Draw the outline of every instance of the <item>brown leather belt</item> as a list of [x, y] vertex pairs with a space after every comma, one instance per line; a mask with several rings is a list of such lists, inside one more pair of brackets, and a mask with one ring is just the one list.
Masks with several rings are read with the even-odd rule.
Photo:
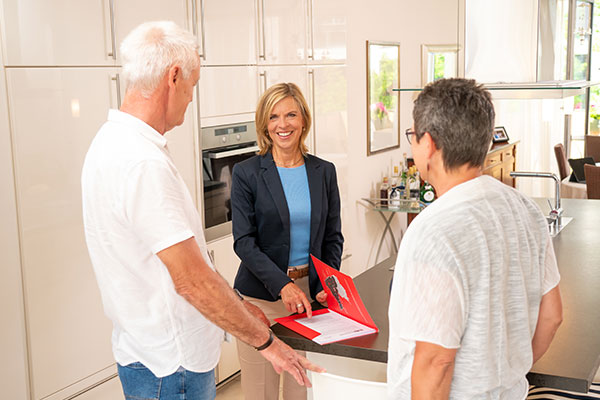
[[299, 279], [308, 275], [308, 265], [304, 265], [300, 266], [288, 267], [287, 274], [291, 279], [295, 280]]

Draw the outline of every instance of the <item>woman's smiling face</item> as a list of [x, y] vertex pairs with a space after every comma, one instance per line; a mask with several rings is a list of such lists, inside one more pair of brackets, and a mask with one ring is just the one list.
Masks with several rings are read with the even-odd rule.
[[295, 100], [291, 97], [287, 97], [276, 103], [269, 116], [269, 120], [267, 128], [269, 136], [271, 139], [274, 147], [278, 150], [291, 151], [300, 149], [300, 140], [304, 127], [304, 120], [300, 109]]

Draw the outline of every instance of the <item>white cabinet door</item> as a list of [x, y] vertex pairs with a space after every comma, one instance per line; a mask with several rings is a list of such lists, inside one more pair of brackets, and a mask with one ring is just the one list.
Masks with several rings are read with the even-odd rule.
[[348, 4], [346, 0], [309, 0], [311, 20], [309, 40], [309, 56], [312, 52], [313, 61], [318, 63], [329, 62], [342, 62], [346, 60], [347, 15]]
[[257, 26], [256, 21], [255, 0], [202, 0], [202, 8], [200, 13], [199, 34], [204, 45], [202, 65], [255, 65], [257, 60], [256, 43]]
[[261, 95], [271, 86], [278, 83], [287, 82], [295, 83], [301, 90], [307, 101], [309, 101], [309, 88], [308, 83], [307, 70], [305, 66], [258, 66], [259, 86], [259, 94]]
[[[228, 236], [214, 241], [208, 244], [208, 250], [216, 269], [226, 280], [232, 287], [239, 265], [240, 261], [233, 249], [233, 235]], [[221, 357], [217, 369], [217, 379], [219, 383], [240, 370], [235, 339], [231, 342], [223, 342], [221, 350]]]
[[194, 97], [194, 101], [190, 103], [186, 112], [183, 124], [173, 129], [165, 134], [170, 155], [184, 181], [186, 183], [191, 195], [195, 202], [196, 207], [198, 207], [196, 171], [200, 161], [197, 160], [198, 149], [198, 144], [195, 133], [197, 125], [197, 101]]
[[117, 71], [104, 68], [15, 69], [7, 70], [7, 78], [13, 140], [24, 288], [32, 387], [32, 399], [40, 399], [106, 369], [114, 363], [111, 348], [111, 323], [104, 315], [99, 292], [88, 254], [83, 231], [80, 178], [83, 160], [92, 139], [106, 118], [109, 105], [116, 106], [115, 90], [111, 75]]
[[199, 84], [200, 90], [200, 115], [202, 119], [202, 126], [208, 126], [213, 125], [206, 121], [209, 117], [223, 116], [228, 116], [249, 113], [254, 113], [257, 99], [257, 82], [256, 67], [250, 66], [238, 66], [216, 67], [207, 66], [201, 68]]
[[259, 22], [259, 61], [269, 64], [304, 64], [307, 59], [307, 16], [308, 12], [306, 0], [258, 0]]
[[[343, 233], [349, 225], [345, 222], [350, 215], [348, 193], [348, 140], [347, 117], [347, 83], [345, 66], [315, 66], [308, 69], [311, 89], [311, 106], [313, 117], [312, 141], [314, 154], [335, 164], [341, 201], [342, 228]], [[350, 250], [345, 244], [343, 254], [349, 254]]]
[[117, 375], [115, 377], [97, 386], [90, 390], [85, 392], [80, 395], [73, 398], [73, 400], [115, 400], [124, 399], [124, 396], [120, 380]]
[[108, 55], [111, 50], [110, 19], [109, 0], [90, 0], [86, 1], [76, 0], [2, 0], [2, 6], [6, 52], [6, 64], [11, 66], [70, 65], [114, 65], [114, 60]]
[[116, 39], [117, 52], [117, 65], [121, 64], [118, 46], [119, 47], [123, 39], [136, 27], [142, 23], [150, 21], [169, 20], [175, 22], [181, 27], [193, 31], [188, 21], [188, 0], [171, 0], [167, 1], [161, 0], [128, 0], [124, 1], [112, 0], [104, 0], [107, 1], [114, 1], [114, 23]]
[[[0, 319], [3, 323], [0, 332], [0, 353], [3, 361], [0, 365], [0, 385], [2, 389], [2, 397], [9, 399], [24, 399], [28, 398], [27, 360], [25, 323], [24, 319], [21, 264], [15, 195], [14, 178], [8, 108], [7, 104], [5, 80], [0, 78], [0, 145], [0, 199], [0, 253], [2, 257], [2, 277], [0, 281]], [[5, 70], [0, 65], [0, 75], [4, 77]], [[2, 57], [0, 53], [0, 64], [2, 64]]]

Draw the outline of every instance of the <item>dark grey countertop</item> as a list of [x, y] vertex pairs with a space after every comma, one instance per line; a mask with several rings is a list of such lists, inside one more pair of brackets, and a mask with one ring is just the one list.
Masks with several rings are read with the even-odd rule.
[[[527, 378], [531, 384], [581, 392], [586, 393], [600, 363], [600, 200], [562, 199], [563, 215], [574, 218], [553, 241], [561, 276], [560, 285], [563, 299], [564, 321], [548, 351], [533, 367]], [[387, 362], [389, 284], [393, 273], [388, 268], [396, 263], [392, 256], [354, 278], [355, 284], [368, 311], [379, 329], [379, 333], [322, 346], [278, 324], [272, 328], [276, 335], [295, 349], [382, 362]], [[549, 207], [546, 199], [535, 199], [546, 215]]]

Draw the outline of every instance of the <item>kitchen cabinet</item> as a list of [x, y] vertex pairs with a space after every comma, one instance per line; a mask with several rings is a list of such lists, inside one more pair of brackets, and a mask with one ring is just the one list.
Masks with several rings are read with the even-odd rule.
[[[83, 231], [80, 179], [83, 161], [90, 143], [100, 126], [105, 122], [108, 109], [116, 106], [115, 68], [14, 68], [7, 70], [8, 96], [10, 104], [20, 236], [24, 285], [25, 313], [27, 321], [32, 397], [36, 399], [61, 391], [65, 396], [70, 393], [72, 383], [86, 379], [92, 384], [106, 377], [108, 367], [114, 364], [110, 342], [112, 326], [104, 314], [96, 281], [89, 258]], [[187, 155], [174, 158], [186, 181], [194, 183], [194, 150], [190, 142], [193, 138], [193, 118], [187, 117], [188, 121], [178, 129], [169, 145], [172, 155]]]
[[[233, 116], [243, 114], [249, 114], [248, 118], [252, 121], [257, 101], [257, 91], [258, 79], [255, 66], [227, 66], [221, 67], [207, 66], [201, 68], [199, 85], [201, 126], [214, 126], [214, 117], [227, 116]], [[221, 122], [217, 124], [227, 123]]]
[[171, 20], [183, 27], [188, 27], [188, 0], [173, 0], [166, 3], [160, 0], [129, 0], [125, 1], [105, 0], [56, 0], [52, 1], [38, 0], [2, 0], [3, 23], [6, 51], [6, 66], [108, 66], [120, 64], [119, 47], [122, 40], [133, 28], [143, 22], [158, 20]]
[[[309, 66], [308, 75], [310, 91], [307, 96], [313, 117], [313, 125], [307, 139], [311, 153], [333, 163], [336, 168], [341, 205], [342, 229], [351, 225], [346, 219], [351, 215], [348, 206], [348, 139], [347, 116], [347, 92], [346, 67], [342, 65], [329, 65], [325, 66]], [[347, 241], [344, 246], [344, 254], [350, 254]]]
[[259, 63], [279, 65], [280, 64], [303, 64], [307, 62], [308, 8], [307, 0], [257, 0], [259, 19], [258, 35]]
[[275, 84], [285, 82], [291, 82], [296, 84], [300, 88], [308, 103], [309, 99], [309, 80], [307, 74], [307, 68], [304, 66], [258, 66], [259, 88], [259, 96], [263, 94], [266, 90], [266, 89]]
[[117, 375], [116, 377], [111, 378], [105, 382], [89, 390], [84, 392], [77, 396], [72, 399], [74, 400], [114, 400], [123, 399], [124, 397], [120, 380]]
[[201, 43], [202, 65], [256, 65], [257, 61], [257, 37], [256, 8], [255, 0], [196, 0], [197, 35]]
[[[28, 395], [28, 385], [26, 339], [21, 272], [21, 261], [19, 249], [18, 228], [11, 146], [11, 140], [7, 99], [4, 94], [0, 98], [0, 188], [0, 222], [0, 252], [2, 256], [2, 279], [0, 279], [0, 319], [3, 323], [0, 332], [0, 352], [3, 361], [0, 365], [0, 385], [2, 389], [2, 397], [8, 399], [26, 399]], [[0, 93], [6, 94], [5, 80], [0, 78]], [[4, 77], [5, 70], [2, 66], [2, 56], [0, 52], [0, 76]]]
[[[233, 249], [233, 236], [229, 235], [222, 238], [210, 242], [207, 246], [209, 254], [217, 271], [229, 284], [232, 287], [239, 265], [240, 261]], [[218, 383], [223, 381], [240, 370], [235, 339], [231, 337], [231, 342], [223, 342], [221, 350], [221, 357], [216, 372], [216, 378]]]
[[96, 282], [88, 255], [83, 232], [80, 180], [81, 169], [87, 149], [94, 135], [106, 118], [107, 108], [116, 102], [116, 90], [111, 85], [111, 77], [117, 69], [89, 68], [49, 69], [7, 69], [7, 78], [13, 136], [13, 145], [24, 286], [25, 312], [27, 322], [32, 398], [39, 399], [63, 390], [73, 383], [92, 376], [113, 364], [110, 340], [112, 327], [109, 321], [104, 315]]
[[497, 144], [493, 146], [488, 153], [484, 162], [483, 174], [489, 175], [497, 179], [510, 186], [515, 187], [515, 179], [510, 176], [510, 172], [516, 171], [516, 149], [518, 141], [510, 144]]
[[347, 15], [348, 3], [344, 0], [308, 0], [310, 9], [309, 15], [310, 19], [309, 24], [309, 49], [308, 53], [314, 57], [308, 61], [314, 63], [345, 62], [346, 58]]
[[56, 0], [52, 1], [38, 0], [2, 0], [3, 25], [3, 35], [5, 39], [6, 56], [5, 63], [11, 66], [68, 65], [114, 65], [114, 59], [108, 55], [112, 50], [110, 30], [110, 13], [108, 1]]

